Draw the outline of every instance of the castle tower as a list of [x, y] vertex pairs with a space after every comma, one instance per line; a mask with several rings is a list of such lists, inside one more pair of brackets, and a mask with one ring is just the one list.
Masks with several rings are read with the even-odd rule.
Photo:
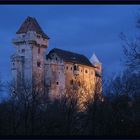
[[48, 46], [48, 42], [49, 38], [43, 31], [39, 25], [35, 18], [29, 17], [27, 17], [19, 29], [16, 33], [16, 37], [12, 40], [13, 43], [16, 48], [16, 52], [15, 54], [11, 56], [12, 68], [12, 72], [13, 78], [18, 85], [19, 82], [17, 81], [24, 82], [31, 82], [31, 85], [34, 85], [35, 87], [39, 87], [39, 89], [43, 89], [44, 82], [45, 72], [45, 59], [46, 61], [45, 54], [46, 49]]
[[100, 74], [102, 70], [102, 65], [98, 58], [97, 57], [95, 53], [94, 52], [91, 58], [90, 57], [90, 62], [91, 62], [93, 66], [95, 66], [96, 69]]

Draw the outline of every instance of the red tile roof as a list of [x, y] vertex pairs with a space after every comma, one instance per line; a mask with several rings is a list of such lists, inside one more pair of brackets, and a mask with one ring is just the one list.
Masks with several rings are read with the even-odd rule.
[[23, 33], [27, 33], [29, 31], [34, 31], [38, 34], [42, 35], [43, 38], [49, 39], [49, 38], [43, 31], [35, 18], [31, 17], [27, 17], [19, 29], [16, 33], [17, 34]]

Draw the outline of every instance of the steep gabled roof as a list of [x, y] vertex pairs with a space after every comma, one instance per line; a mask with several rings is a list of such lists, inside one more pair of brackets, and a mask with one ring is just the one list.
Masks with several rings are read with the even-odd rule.
[[43, 31], [35, 18], [31, 17], [27, 17], [19, 29], [16, 33], [17, 34], [23, 33], [27, 33], [29, 31], [34, 31], [39, 34], [43, 36], [42, 37], [49, 39], [49, 38]]
[[64, 50], [58, 49], [59, 48], [56, 48], [52, 49], [46, 57], [48, 59], [49, 58], [50, 59], [51, 57], [51, 53], [56, 53], [62, 60], [66, 62], [70, 62], [80, 64], [89, 66], [93, 67], [93, 66], [90, 62], [86, 56], [76, 53]]

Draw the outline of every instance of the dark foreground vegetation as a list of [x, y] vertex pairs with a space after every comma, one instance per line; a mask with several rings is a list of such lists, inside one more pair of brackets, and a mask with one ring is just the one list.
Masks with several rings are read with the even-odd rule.
[[64, 98], [61, 100], [56, 100], [53, 102], [47, 103], [50, 101], [45, 101], [47, 97], [45, 95], [41, 95], [34, 93], [30, 94], [23, 92], [18, 93], [20, 94], [12, 95], [10, 99], [4, 102], [0, 103], [0, 135], [12, 135], [16, 136], [18, 135], [31, 136], [35, 135], [42, 136], [46, 135], [49, 136], [61, 135], [59, 136], [67, 135], [74, 136], [72, 135], [105, 136], [140, 136], [140, 103], [139, 88], [140, 82], [139, 77], [133, 75], [131, 80], [130, 78], [128, 82], [125, 76], [121, 78], [117, 77], [111, 84], [111, 93], [109, 93], [110, 96], [105, 97], [104, 101], [100, 101], [96, 96], [96, 100], [88, 105], [88, 109], [83, 112], [78, 112], [76, 107], [77, 101], [73, 98]]

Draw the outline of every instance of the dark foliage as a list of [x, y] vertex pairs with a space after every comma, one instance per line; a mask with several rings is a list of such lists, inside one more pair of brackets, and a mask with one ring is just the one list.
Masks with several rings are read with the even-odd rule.
[[[9, 100], [1, 103], [0, 106], [0, 135], [26, 135], [24, 136], [33, 135], [43, 136], [45, 135], [50, 136], [59, 135], [63, 136], [64, 135], [80, 135], [103, 136], [139, 136], [140, 126], [140, 103], [139, 88], [138, 80], [134, 80], [133, 78], [139, 76], [130, 75], [133, 77], [126, 77], [125, 72], [124, 75], [120, 77], [116, 77], [112, 82], [111, 87], [112, 91], [110, 92], [113, 94], [111, 98], [105, 97], [103, 101], [96, 97], [94, 102], [89, 102], [87, 109], [83, 112], [79, 112], [76, 105], [77, 101], [73, 98], [74, 96], [68, 98], [64, 97], [60, 100], [49, 101], [43, 100], [46, 98], [45, 93], [41, 95], [35, 92], [29, 94], [27, 89], [25, 93], [23, 90], [19, 93], [14, 92]], [[137, 86], [132, 84], [132, 83], [137, 84]], [[128, 81], [130, 79], [135, 81]]]

